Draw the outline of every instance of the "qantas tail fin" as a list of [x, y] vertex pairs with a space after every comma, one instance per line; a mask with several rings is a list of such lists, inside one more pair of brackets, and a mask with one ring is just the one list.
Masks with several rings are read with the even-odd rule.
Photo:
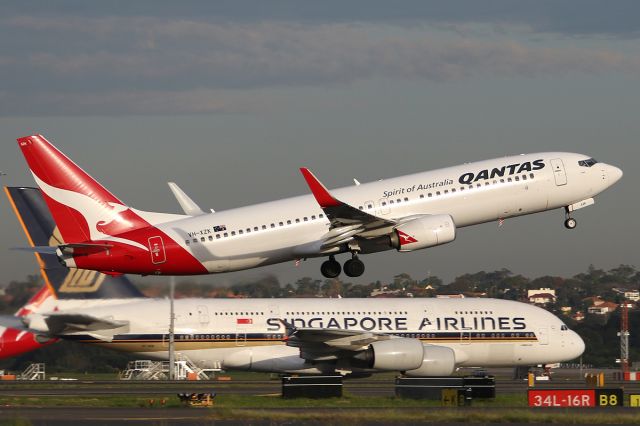
[[42, 192], [55, 222], [59, 228], [62, 238], [69, 243], [74, 243], [102, 239], [129, 231], [149, 226], [148, 221], [132, 210], [61, 152], [41, 135], [33, 135], [17, 139], [20, 148], [36, 181]]
[[[125, 276], [112, 276], [93, 271], [78, 269], [70, 269], [60, 264], [56, 255], [35, 252], [36, 257], [40, 266], [41, 272], [47, 287], [33, 297], [25, 307], [21, 310], [23, 315], [42, 305], [47, 297], [52, 297], [62, 299], [103, 299], [145, 297]], [[4, 187], [6, 194], [31, 246], [59, 246], [64, 245], [65, 241], [50, 213], [40, 190], [36, 188], [20, 187]]]

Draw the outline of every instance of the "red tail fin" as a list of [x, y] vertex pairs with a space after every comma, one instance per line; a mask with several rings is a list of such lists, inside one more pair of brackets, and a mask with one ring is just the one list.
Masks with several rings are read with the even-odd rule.
[[41, 135], [33, 135], [17, 139], [18, 143], [36, 181], [43, 193], [44, 197], [64, 240], [69, 243], [100, 239], [150, 225], [133, 212], [116, 197], [61, 152]]

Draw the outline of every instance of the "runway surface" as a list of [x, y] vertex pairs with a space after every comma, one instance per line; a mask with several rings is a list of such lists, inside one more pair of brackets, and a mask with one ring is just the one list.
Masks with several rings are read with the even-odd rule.
[[[152, 408], [56, 407], [49, 405], [45, 407], [12, 407], [4, 405], [12, 397], [56, 398], [65, 397], [99, 398], [103, 396], [131, 396], [138, 399], [148, 397], [157, 399], [162, 396], [172, 396], [184, 392], [214, 392], [218, 395], [236, 395], [249, 396], [280, 395], [282, 383], [277, 379], [250, 380], [174, 382], [162, 381], [155, 382], [141, 381], [86, 381], [0, 382], [0, 425], [9, 424], [57, 425], [80, 424], [103, 425], [122, 421], [133, 424], [157, 424], [162, 425], [209, 424], [213, 422], [218, 425], [247, 424], [292, 424], [291, 420], [277, 420], [278, 416], [285, 416], [304, 410], [304, 414], [315, 413], [319, 419], [333, 419], [336, 415], [357, 416], [362, 413], [382, 412], [393, 408], [340, 408], [336, 407], [320, 408], [236, 408], [231, 410], [242, 418], [229, 419], [220, 409], [174, 408], [156, 407]], [[344, 380], [344, 392], [356, 396], [394, 397], [394, 377], [374, 378], [365, 379]], [[585, 384], [574, 371], [567, 374], [557, 374], [553, 381], [537, 383], [536, 388], [586, 388]], [[526, 394], [527, 380], [501, 377], [496, 380], [496, 395], [513, 394]], [[605, 387], [623, 387], [626, 393], [640, 393], [640, 382], [617, 382], [608, 380]], [[489, 408], [466, 407], [457, 409], [469, 414], [501, 411], [511, 409], [496, 407]], [[395, 409], [404, 413], [423, 413], [427, 410], [452, 410], [439, 407], [405, 407]], [[311, 420], [304, 424], [326, 424], [326, 422]], [[626, 413], [636, 413], [633, 409], [623, 408]], [[269, 413], [269, 418], [262, 417], [256, 413]], [[541, 413], [540, 409], [531, 409], [537, 413]], [[384, 422], [373, 422], [373, 424], [384, 424]], [[597, 409], [598, 414], [605, 409]], [[544, 412], [554, 411], [546, 408]], [[249, 421], [243, 419], [253, 416]]]

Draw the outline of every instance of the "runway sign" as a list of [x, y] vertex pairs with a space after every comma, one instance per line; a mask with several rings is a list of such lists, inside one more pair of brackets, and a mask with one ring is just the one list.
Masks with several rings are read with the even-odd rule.
[[530, 389], [528, 392], [528, 403], [530, 407], [602, 407], [623, 406], [623, 389]]
[[631, 407], [640, 408], [640, 394], [630, 394], [629, 397], [629, 406]]

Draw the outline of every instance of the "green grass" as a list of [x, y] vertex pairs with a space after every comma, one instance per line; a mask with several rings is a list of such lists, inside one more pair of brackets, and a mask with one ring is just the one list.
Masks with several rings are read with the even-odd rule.
[[[212, 420], [218, 419], [284, 421], [299, 422], [306, 421], [336, 424], [370, 422], [424, 422], [507, 423], [511, 422], [587, 424], [640, 424], [640, 411], [624, 410], [601, 412], [596, 409], [583, 410], [573, 409], [526, 409], [526, 396], [518, 394], [499, 395], [495, 400], [474, 400], [472, 408], [441, 408], [439, 401], [412, 400], [389, 397], [366, 397], [346, 395], [342, 398], [320, 399], [283, 399], [276, 395], [253, 396], [235, 395], [221, 395], [216, 398], [214, 407], [206, 411]], [[160, 411], [165, 407], [178, 407], [183, 406], [175, 395], [146, 397], [121, 395], [115, 396], [87, 397], [45, 396], [37, 397], [0, 397], [0, 405], [30, 407], [154, 407]], [[160, 399], [167, 399], [164, 407], [159, 404]], [[291, 408], [304, 408], [304, 410], [286, 411]], [[0, 424], [19, 424], [8, 421]], [[155, 400], [152, 405], [148, 400]]]

